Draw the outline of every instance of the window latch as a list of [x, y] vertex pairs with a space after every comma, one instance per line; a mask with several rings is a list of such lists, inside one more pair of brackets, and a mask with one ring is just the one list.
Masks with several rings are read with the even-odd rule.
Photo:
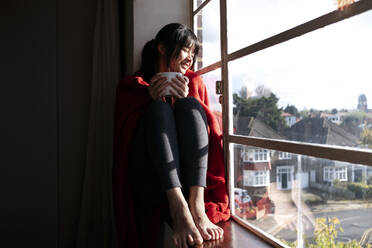
[[216, 81], [216, 94], [218, 95], [222, 95], [223, 93], [223, 81]]

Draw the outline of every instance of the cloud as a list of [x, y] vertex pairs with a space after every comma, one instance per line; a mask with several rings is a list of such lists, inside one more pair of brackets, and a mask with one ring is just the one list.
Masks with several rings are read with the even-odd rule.
[[[372, 12], [369, 11], [286, 42], [253, 54], [229, 63], [229, 78], [234, 93], [244, 85], [253, 89], [262, 83], [280, 98], [280, 105], [295, 104], [299, 109], [306, 108], [328, 109], [337, 108], [355, 109], [359, 94], [365, 93], [372, 104], [372, 73], [370, 67], [372, 36]], [[263, 0], [255, 2], [243, 0], [228, 1], [228, 36], [229, 52], [243, 47], [336, 9], [335, 1], [329, 0], [316, 0], [312, 1], [304, 0], [291, 1], [287, 0]], [[204, 62], [216, 62], [219, 58], [219, 40], [214, 38], [204, 44]], [[211, 20], [205, 28], [211, 32], [217, 28]], [[215, 16], [206, 18], [210, 20], [219, 18]]]

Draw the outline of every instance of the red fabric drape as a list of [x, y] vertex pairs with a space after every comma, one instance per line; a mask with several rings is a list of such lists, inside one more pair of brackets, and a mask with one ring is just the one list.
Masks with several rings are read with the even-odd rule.
[[[118, 243], [120, 248], [129, 247], [137, 247], [137, 241], [139, 232], [135, 222], [136, 215], [149, 216], [147, 224], [150, 226], [160, 223], [160, 209], [151, 209], [144, 212], [134, 208], [132, 195], [130, 190], [128, 170], [128, 152], [134, 130], [140, 117], [152, 100], [149, 95], [147, 88], [150, 85], [144, 81], [142, 77], [138, 76], [126, 76], [119, 84], [117, 90], [116, 102], [115, 137], [114, 149], [115, 153], [115, 162], [113, 170], [113, 188], [115, 216], [118, 238]], [[225, 170], [222, 143], [222, 133], [218, 122], [212, 111], [209, 108], [209, 101], [205, 86], [200, 76], [190, 70], [185, 74], [189, 79], [189, 96], [193, 96], [200, 102], [204, 109], [206, 114], [209, 128], [209, 146], [207, 178], [207, 187], [205, 191], [205, 204], [206, 212], [210, 220], [214, 223], [228, 220], [230, 216], [230, 210], [228, 204], [228, 198], [225, 177]], [[154, 236], [154, 228], [151, 228], [150, 235]], [[157, 231], [160, 227], [155, 227]]]

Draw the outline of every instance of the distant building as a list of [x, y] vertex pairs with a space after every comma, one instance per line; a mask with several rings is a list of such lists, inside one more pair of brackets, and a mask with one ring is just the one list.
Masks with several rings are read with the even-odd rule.
[[283, 116], [285, 120], [288, 127], [290, 127], [294, 125], [297, 121], [297, 117], [296, 116], [289, 113], [283, 112], [281, 115]]
[[[271, 158], [270, 150], [251, 146], [239, 145], [235, 145], [235, 167], [236, 175], [235, 182], [237, 183], [238, 187], [247, 189], [251, 193], [258, 195], [262, 195], [266, 192], [270, 182]], [[259, 119], [251, 117], [240, 117], [235, 121], [236, 125], [236, 134], [250, 136], [266, 138], [271, 138], [282, 139], [285, 138], [279, 135], [270, 127], [265, 124]]]
[[[288, 133], [288, 138], [292, 140], [304, 142], [343, 146], [355, 147], [359, 147], [359, 138], [347, 132], [347, 131], [330, 121], [325, 117], [320, 118], [305, 118], [294, 125]], [[363, 177], [367, 177], [368, 170], [364, 166], [343, 162], [324, 159], [315, 159], [311, 157], [305, 157], [302, 163], [303, 165], [303, 171], [307, 171], [310, 172], [310, 183], [332, 183], [334, 180], [354, 182], [361, 181]]]
[[367, 98], [365, 94], [361, 94], [358, 98], [358, 102], [357, 109], [360, 111], [367, 112], [368, 110], [367, 102]]
[[356, 147], [359, 145], [358, 140], [359, 138], [349, 133], [344, 129], [330, 121], [326, 118], [322, 117], [315, 117], [311, 118], [305, 118], [298, 122], [289, 129], [286, 134], [289, 140], [299, 141], [303, 142], [334, 145]]
[[[372, 175], [372, 168], [366, 166], [333, 160], [318, 158], [261, 148], [253, 146], [236, 144], [234, 148], [234, 173], [233, 177], [234, 183], [234, 198], [236, 214], [242, 218], [249, 219], [259, 219], [275, 211], [275, 199], [280, 195], [292, 190], [297, 187], [304, 189], [308, 188], [322, 191], [332, 185], [336, 180], [340, 182], [361, 182]], [[302, 142], [354, 147], [359, 146], [358, 137], [349, 133], [327, 117], [309, 117], [299, 120], [283, 133], [279, 134], [260, 119], [251, 117], [242, 117], [234, 118], [234, 133], [240, 135], [283, 140], [290, 140]]]
[[344, 116], [350, 114], [347, 112], [338, 112], [334, 114], [325, 112], [322, 112], [320, 116], [321, 117], [323, 117], [335, 124], [340, 125], [342, 122], [344, 118]]

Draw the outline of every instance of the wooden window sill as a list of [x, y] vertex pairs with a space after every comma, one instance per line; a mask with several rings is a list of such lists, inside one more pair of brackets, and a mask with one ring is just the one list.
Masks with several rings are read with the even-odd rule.
[[[237, 223], [233, 220], [219, 224], [218, 225], [224, 229], [224, 237], [222, 240], [212, 241], [204, 241], [202, 248], [236, 248], [251, 247], [260, 248], [273, 247], [254, 234]], [[174, 248], [173, 244], [172, 246], [171, 235], [172, 231], [168, 225], [166, 225], [164, 240], [164, 248]]]

